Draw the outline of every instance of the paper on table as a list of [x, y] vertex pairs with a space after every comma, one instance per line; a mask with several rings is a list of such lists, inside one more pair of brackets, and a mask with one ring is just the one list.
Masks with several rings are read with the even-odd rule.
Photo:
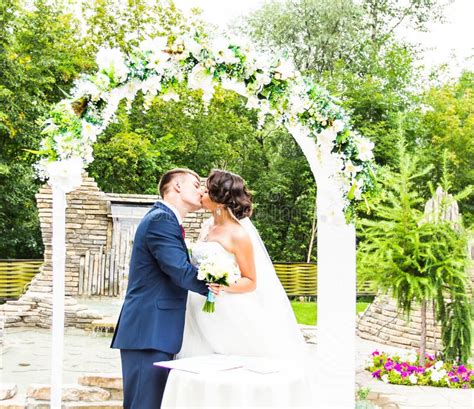
[[244, 366], [244, 369], [261, 374], [268, 374], [280, 372], [282, 369], [282, 363], [278, 361], [273, 361], [268, 359], [260, 358], [261, 359], [255, 358], [257, 359], [248, 360]]
[[180, 359], [176, 360], [155, 362], [154, 365], [171, 369], [175, 369], [194, 373], [198, 374], [203, 373], [215, 372], [240, 368], [243, 368], [244, 361], [234, 356], [218, 355], [220, 354], [215, 354], [211, 355], [201, 356]]

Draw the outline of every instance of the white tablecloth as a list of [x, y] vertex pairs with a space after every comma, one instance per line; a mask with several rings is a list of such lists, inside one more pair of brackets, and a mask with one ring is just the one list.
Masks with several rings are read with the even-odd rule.
[[276, 362], [271, 360], [271, 366], [281, 368], [278, 372], [261, 374], [245, 368], [262, 368], [262, 360], [258, 358], [244, 358], [245, 362], [244, 368], [234, 369], [204, 373], [194, 373], [176, 369], [170, 371], [162, 403], [162, 408], [190, 408], [194, 407], [207, 408], [238, 407], [310, 407], [310, 396], [307, 384], [302, 370], [284, 361]]

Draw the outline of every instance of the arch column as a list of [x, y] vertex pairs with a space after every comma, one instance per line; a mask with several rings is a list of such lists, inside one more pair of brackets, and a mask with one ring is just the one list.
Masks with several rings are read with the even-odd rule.
[[[349, 408], [355, 406], [355, 332], [356, 310], [356, 267], [355, 230], [353, 225], [329, 223], [325, 214], [318, 214], [317, 252], [318, 256], [318, 276], [317, 301], [318, 305], [317, 336], [317, 395], [318, 407], [325, 408]], [[323, 185], [318, 182], [318, 210], [327, 198]]]
[[316, 400], [319, 408], [351, 408], [355, 406], [355, 335], [356, 313], [356, 247], [354, 226], [346, 224], [342, 209], [338, 205], [342, 199], [342, 193], [323, 162], [317, 160], [321, 156], [314, 139], [304, 135], [296, 128], [288, 127], [290, 132], [298, 143], [308, 161], [317, 185], [317, 233], [318, 279], [317, 297], [318, 309], [317, 332], [316, 375]]

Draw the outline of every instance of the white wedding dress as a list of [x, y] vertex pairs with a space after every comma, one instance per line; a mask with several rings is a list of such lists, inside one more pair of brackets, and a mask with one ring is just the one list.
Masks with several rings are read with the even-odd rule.
[[[226, 371], [221, 375], [209, 375], [200, 378], [186, 372], [176, 373], [172, 371], [162, 407], [201, 407], [205, 408], [238, 407], [315, 407], [315, 382], [314, 351], [310, 351], [299, 328], [288, 298], [274, 270], [272, 262], [258, 233], [250, 220], [247, 218], [239, 221], [251, 237], [255, 259], [257, 286], [255, 291], [247, 293], [232, 293], [222, 292], [216, 297], [214, 314], [201, 311], [206, 297], [189, 291], [188, 298], [183, 343], [177, 358], [187, 358], [217, 354], [228, 355], [242, 362], [252, 362], [261, 369], [259, 362], [264, 362], [264, 368], [278, 368], [276, 374], [260, 375], [244, 370]], [[237, 266], [236, 257], [217, 242], [207, 240], [208, 231], [212, 222], [211, 218], [203, 226], [200, 238], [192, 248], [192, 262], [197, 265], [206, 257], [226, 257]]]
[[[207, 297], [189, 291], [187, 306], [183, 345], [177, 357], [182, 358], [216, 353], [220, 354], [270, 358], [299, 361], [304, 360], [308, 353], [308, 347], [299, 328], [288, 298], [275, 272], [272, 262], [258, 233], [250, 220], [246, 218], [239, 222], [251, 237], [254, 252], [257, 282], [257, 290], [247, 293], [232, 293], [222, 292], [216, 298], [214, 314], [202, 312], [202, 307]], [[217, 255], [228, 258], [236, 264], [235, 256], [217, 242], [207, 240], [208, 229], [212, 223], [212, 218], [204, 223], [200, 237], [192, 249], [192, 262], [197, 265], [206, 257]]]

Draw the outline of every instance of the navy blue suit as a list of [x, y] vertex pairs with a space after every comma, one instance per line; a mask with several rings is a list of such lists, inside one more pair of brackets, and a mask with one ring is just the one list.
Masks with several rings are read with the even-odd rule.
[[186, 245], [183, 238], [178, 221], [171, 209], [158, 201], [141, 221], [136, 232], [131, 259], [127, 292], [114, 335], [111, 347], [121, 349], [124, 390], [124, 408], [143, 409], [159, 408], [169, 370], [152, 366], [154, 361], [169, 360], [181, 349], [182, 343], [188, 289], [207, 296], [208, 288], [204, 282], [197, 280], [197, 270], [190, 262]]

